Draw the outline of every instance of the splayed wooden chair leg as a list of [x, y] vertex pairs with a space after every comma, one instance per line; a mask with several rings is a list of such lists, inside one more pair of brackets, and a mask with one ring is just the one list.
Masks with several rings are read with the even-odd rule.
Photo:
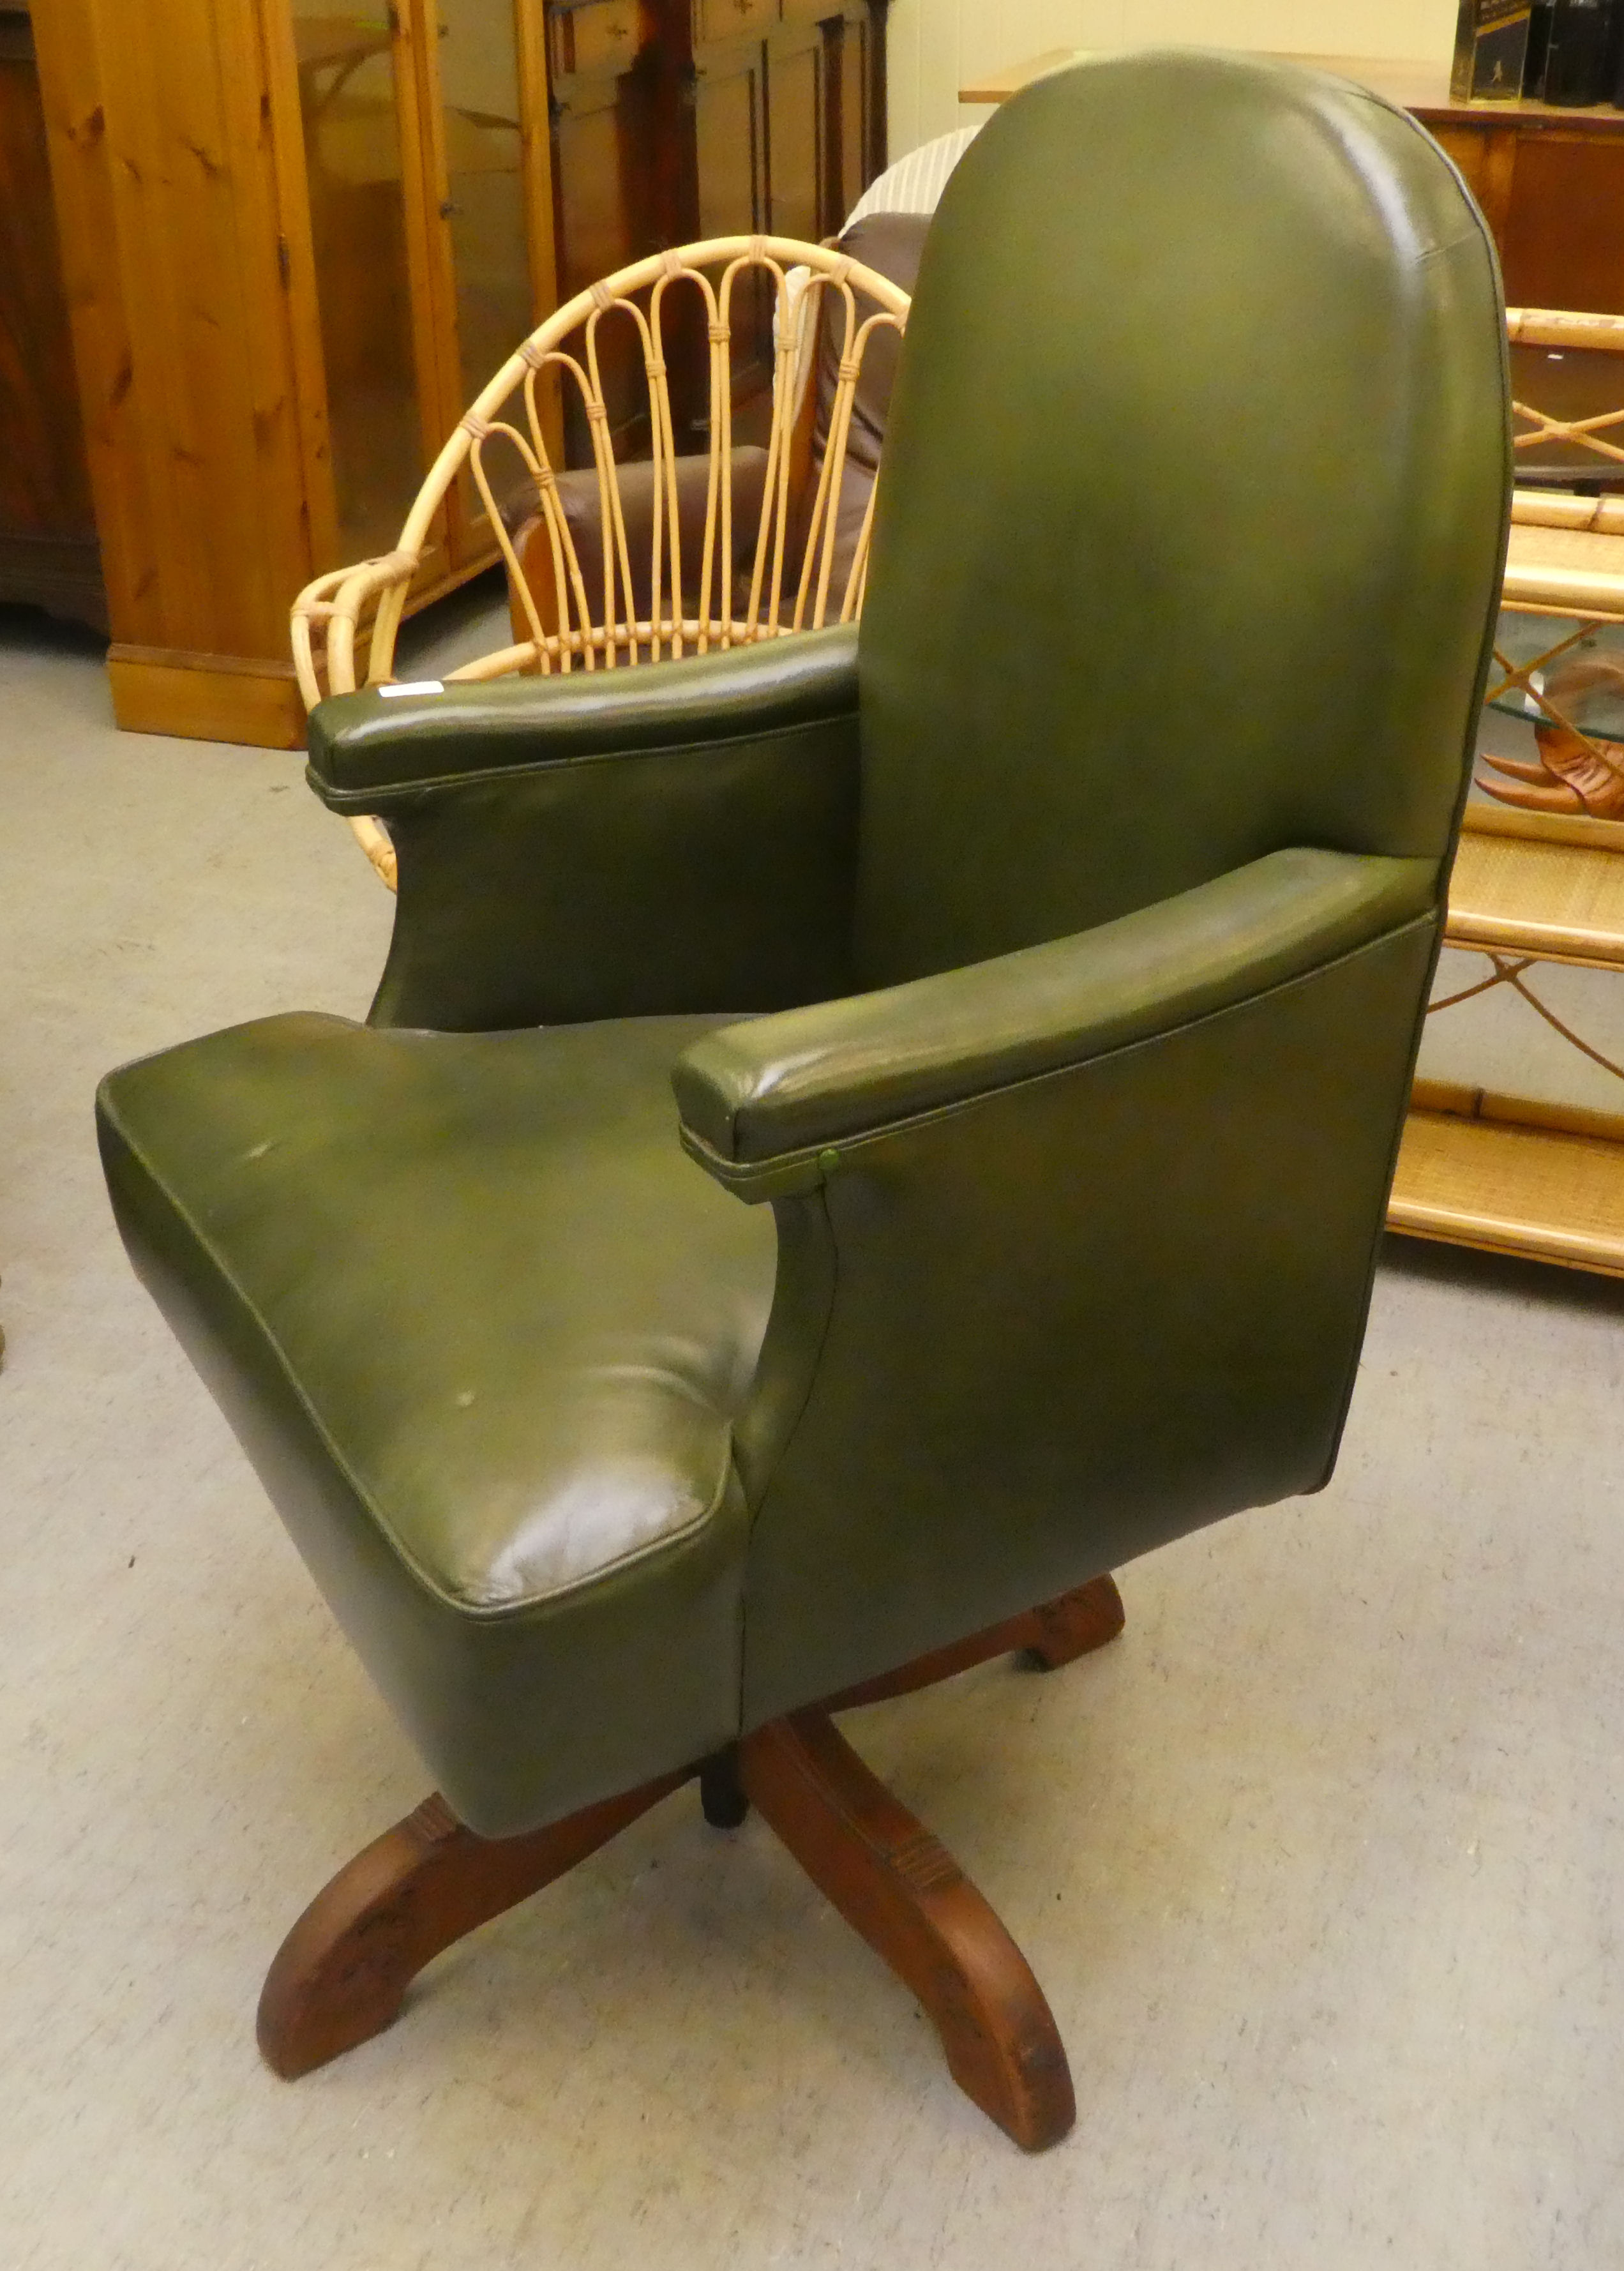
[[774, 1722], [746, 1739], [740, 1751], [741, 1781], [751, 1800], [803, 1868], [848, 1921], [916, 1995], [937, 2030], [952, 2077], [972, 2100], [1024, 2149], [1039, 2150], [1067, 2134], [1076, 2116], [1073, 2088], [1062, 2043], [1041, 1990], [1023, 1955], [993, 1910], [945, 1850], [868, 1770], [822, 1710], [807, 1710]]
[[1044, 1671], [1056, 1670], [1116, 1638], [1125, 1627], [1125, 1610], [1114, 1579], [1108, 1573], [1032, 1611], [1017, 1621], [1028, 1627], [1027, 1634], [1015, 1644], [1027, 1650]]
[[1115, 1582], [1108, 1573], [1045, 1604], [824, 1699], [820, 1708], [830, 1712], [886, 1700], [927, 1686], [998, 1656], [1019, 1652], [1026, 1654], [1046, 1671], [1057, 1669], [1115, 1638], [1124, 1627], [1125, 1612]]
[[460, 1822], [437, 1794], [358, 1854], [330, 1880], [294, 1925], [272, 1963], [258, 2002], [257, 2036], [262, 2053], [276, 2073], [288, 2080], [304, 2074], [385, 2029], [398, 2014], [407, 1986], [419, 1970], [452, 1942], [562, 1875], [691, 1776], [691, 1769], [670, 1774], [533, 1833], [506, 1840], [484, 1840]]

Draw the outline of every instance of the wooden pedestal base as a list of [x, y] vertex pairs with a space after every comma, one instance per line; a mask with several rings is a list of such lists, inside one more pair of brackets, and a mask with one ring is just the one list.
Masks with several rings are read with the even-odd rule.
[[518, 1839], [484, 1840], [458, 1821], [437, 1793], [347, 1863], [308, 1907], [279, 1947], [266, 1977], [257, 2012], [257, 2040], [265, 2059], [280, 2076], [295, 2079], [384, 2029], [397, 2015], [406, 1989], [417, 1971], [457, 1940], [555, 1880], [690, 1777], [682, 1770]]
[[734, 1751], [668, 1775], [523, 1837], [486, 1841], [462, 1825], [436, 1795], [357, 1856], [331, 1880], [294, 1925], [273, 1961], [260, 1999], [257, 2040], [269, 2065], [287, 2079], [304, 2074], [388, 2027], [416, 1972], [453, 1941], [556, 1879], [684, 1783], [698, 1778], [707, 1819], [719, 1827], [736, 1827], [752, 1802], [815, 1882], [919, 1999], [937, 2030], [953, 2079], [1021, 2147], [1034, 2151], [1063, 2137], [1075, 2118], [1072, 2087], [1063, 2046], [1041, 1989], [997, 1917], [941, 1844], [875, 1779], [833, 1726], [829, 1713], [923, 1686], [997, 1655], [1023, 1649], [1050, 1670], [1112, 1639], [1124, 1624], [1118, 1589], [1108, 1576], [891, 1673], [756, 1731]]
[[1025, 1960], [992, 1909], [943, 1847], [873, 1776], [822, 1710], [806, 1710], [762, 1728], [741, 1746], [745, 1790], [790, 1851], [838, 1910], [919, 1999], [940, 2038], [950, 2070], [961, 2089], [1021, 2147], [1034, 2151], [1059, 2141], [1072, 2126], [1076, 2104], [1064, 2047], [1046, 1999]]

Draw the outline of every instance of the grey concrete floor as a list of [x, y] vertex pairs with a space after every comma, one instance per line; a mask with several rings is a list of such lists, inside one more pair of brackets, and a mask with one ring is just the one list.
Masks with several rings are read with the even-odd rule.
[[11, 1341], [0, 1387], [0, 1535], [7, 1578], [0, 1664], [0, 2260], [15, 2271], [592, 2271], [1054, 2265], [1092, 2271], [1528, 2271], [1624, 2264], [1623, 1533], [1618, 1481], [1624, 1287], [1395, 1243], [1384, 1264], [1341, 1469], [1325, 1494], [1241, 1518], [1128, 1568], [1123, 1641], [1051, 1679], [995, 1665], [846, 1723], [868, 1758], [951, 1845], [1025, 1946], [1069, 2044], [1080, 2111], [1073, 2136], [1039, 2160], [1020, 2156], [951, 2088], [917, 2010], [753, 1821], [734, 1836], [707, 1831], [684, 1792], [559, 1886], [443, 1958], [388, 2035], [294, 2087], [259, 2066], [250, 2030], [260, 1975], [286, 1925], [334, 1865], [421, 1795], [424, 1777], [336, 1632], [221, 1422], [127, 1270], [107, 1214], [90, 1136], [93, 1081], [113, 1062], [219, 1024], [298, 1004], [361, 1014], [384, 949], [389, 901], [288, 756], [114, 734], [93, 646], [21, 614], [0, 618], [0, 1306]]

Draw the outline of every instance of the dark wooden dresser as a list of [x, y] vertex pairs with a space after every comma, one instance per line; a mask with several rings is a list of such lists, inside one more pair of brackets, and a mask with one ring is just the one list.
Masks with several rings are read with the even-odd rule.
[[26, 601], [106, 629], [108, 616], [50, 186], [44, 119], [28, 9], [0, 4], [0, 600]]

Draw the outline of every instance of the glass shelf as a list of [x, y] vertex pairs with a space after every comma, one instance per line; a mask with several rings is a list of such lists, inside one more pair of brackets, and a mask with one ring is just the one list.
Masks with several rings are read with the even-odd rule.
[[[1575, 633], [1585, 634], [1562, 652], [1531, 681], [1576, 727], [1600, 739], [1624, 742], [1624, 624], [1583, 624], [1579, 620], [1533, 615], [1509, 610], [1501, 613], [1496, 633], [1496, 648], [1516, 666], [1524, 666]], [[1487, 705], [1497, 712], [1536, 724], [1549, 721], [1531, 694], [1513, 688]]]

